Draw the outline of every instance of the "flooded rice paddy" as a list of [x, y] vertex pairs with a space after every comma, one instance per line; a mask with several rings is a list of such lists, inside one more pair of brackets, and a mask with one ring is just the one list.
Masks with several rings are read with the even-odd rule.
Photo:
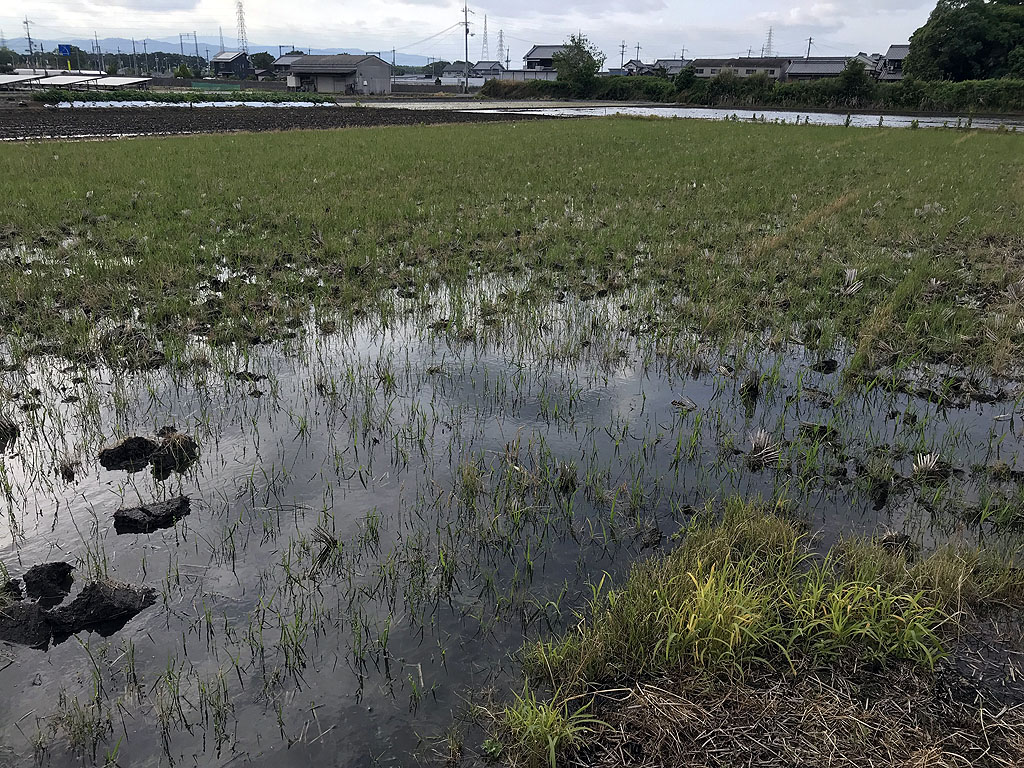
[[[852, 534], [905, 537], [926, 548], [938, 542], [1012, 537], [1024, 514], [1020, 467], [1020, 382], [923, 364], [881, 368], [867, 381], [846, 378], [846, 350], [816, 347], [813, 327], [794, 327], [788, 337], [721, 346], [701, 337], [666, 335], [645, 290], [566, 292], [536, 309], [523, 299], [530, 286], [518, 278], [484, 280], [430, 297], [399, 289], [384, 314], [352, 318], [305, 317], [275, 342], [240, 350], [196, 340], [181, 357], [147, 372], [88, 367], [45, 358], [0, 372], [5, 428], [2, 434], [3, 560], [12, 579], [40, 563], [65, 561], [75, 566], [70, 602], [90, 580], [110, 580], [154, 591], [155, 601], [110, 635], [81, 630], [45, 650], [3, 645], [0, 764], [243, 765], [394, 765], [443, 760], [454, 752], [475, 701], [501, 700], [519, 685], [522, 643], [567, 627], [604, 575], [619, 580], [636, 559], [673, 546], [673, 535], [696, 511], [733, 493], [796, 501], [822, 548]], [[100, 450], [130, 436], [146, 437], [154, 448], [177, 434], [193, 439], [198, 451], [172, 463], [99, 461]], [[115, 526], [114, 512], [184, 497], [189, 509], [140, 534]], [[207, 301], [238, 273], [202, 285], [197, 297]]]

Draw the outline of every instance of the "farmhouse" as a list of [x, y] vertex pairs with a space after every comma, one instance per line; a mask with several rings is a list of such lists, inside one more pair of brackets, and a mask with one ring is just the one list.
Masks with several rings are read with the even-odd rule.
[[525, 70], [541, 70], [552, 71], [555, 69], [553, 59], [555, 55], [565, 50], [565, 45], [535, 45], [527, 53], [524, 57]]
[[482, 77], [488, 79], [501, 79], [506, 70], [499, 61], [479, 61], [471, 67], [471, 75], [475, 77]]
[[903, 79], [904, 74], [903, 72], [904, 62], [909, 53], [910, 45], [891, 45], [884, 57], [880, 68], [879, 77], [879, 81], [899, 81]]
[[376, 55], [339, 54], [335, 55], [307, 55], [292, 63], [288, 75], [288, 87], [297, 90], [320, 93], [355, 94], [366, 95], [391, 93], [391, 65]]
[[653, 73], [660, 74], [663, 72], [667, 77], [673, 77], [679, 73], [690, 64], [689, 60], [681, 59], [657, 59], [652, 66]]
[[253, 74], [254, 70], [245, 52], [221, 51], [212, 58], [210, 63], [213, 73], [216, 77], [234, 77], [243, 79]]
[[[442, 72], [442, 77], [464, 77], [467, 71], [467, 62], [459, 60], [446, 65]], [[471, 75], [473, 70], [473, 65], [469, 65], [468, 69]]]

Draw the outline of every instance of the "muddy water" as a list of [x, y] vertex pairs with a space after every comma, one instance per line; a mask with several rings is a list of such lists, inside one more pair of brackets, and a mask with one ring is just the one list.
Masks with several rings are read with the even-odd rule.
[[[109, 638], [85, 631], [44, 652], [10, 645], [1, 650], [0, 764], [99, 762], [115, 749], [121, 765], [403, 765], [434, 753], [447, 727], [490, 688], [502, 699], [520, 678], [514, 653], [524, 641], [564, 627], [605, 572], [618, 579], [637, 558], [671, 545], [671, 535], [699, 507], [728, 493], [786, 495], [796, 502], [824, 546], [849, 533], [905, 532], [920, 542], [993, 535], [964, 511], [995, 492], [1015, 493], [1016, 479], [995, 481], [981, 467], [1015, 463], [1020, 444], [1015, 384], [977, 380], [981, 403], [968, 396], [931, 403], [950, 371], [890, 371], [866, 396], [842, 388], [842, 351], [758, 345], [721, 349], [697, 339], [660, 339], [639, 295], [583, 300], [571, 296], [542, 310], [492, 309], [515, 294], [516, 286], [495, 284], [478, 294], [395, 301], [383, 317], [346, 323], [328, 335], [313, 318], [296, 338], [243, 353], [195, 345], [189, 368], [130, 374], [47, 361], [0, 376], [21, 433], [2, 453], [8, 524], [2, 528], [3, 561], [14, 578], [36, 563], [63, 559], [77, 565], [75, 594], [91, 572], [157, 589], [158, 601]], [[132, 473], [100, 468], [98, 448], [128, 434], [150, 435], [171, 423], [202, 446], [199, 462], [162, 480], [148, 468]], [[117, 536], [111, 519], [117, 507], [190, 495], [192, 512], [169, 530]], [[951, 477], [932, 486], [911, 479], [914, 457], [933, 451], [954, 465]], [[868, 466], [882, 461], [898, 475], [884, 495], [865, 479]], [[764, 462], [751, 457], [752, 437], [763, 429], [779, 458]], [[73, 481], [60, 479], [60, 459], [82, 461]]]

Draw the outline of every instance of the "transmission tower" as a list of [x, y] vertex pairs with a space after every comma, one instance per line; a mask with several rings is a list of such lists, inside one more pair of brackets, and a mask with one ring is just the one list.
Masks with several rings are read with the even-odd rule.
[[219, 52], [225, 52], [223, 32], [222, 27], [219, 27], [219, 39], [220, 45]]
[[773, 27], [769, 27], [763, 51], [763, 55], [768, 58], [773, 57]]
[[248, 48], [243, 0], [236, 0], [237, 37], [237, 42], [239, 51], [246, 53]]
[[2, 29], [0, 29], [0, 48], [6, 48], [7, 46], [6, 38], [5, 37]]
[[499, 63], [504, 63], [506, 59], [506, 52], [503, 33], [503, 30], [499, 30], [497, 54], [497, 59]]
[[31, 36], [30, 27], [32, 23], [26, 16], [23, 25], [25, 29], [30, 60], [34, 58], [34, 53], [33, 42]]
[[481, 59], [485, 61], [489, 60], [489, 47], [488, 32], [487, 17], [485, 14], [483, 29], [482, 52]]

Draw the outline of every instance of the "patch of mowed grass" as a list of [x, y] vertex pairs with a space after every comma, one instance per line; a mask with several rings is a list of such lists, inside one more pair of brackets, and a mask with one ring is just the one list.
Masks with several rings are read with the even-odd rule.
[[[822, 668], [834, 670], [885, 669], [894, 664], [929, 671], [947, 654], [947, 639], [953, 637], [964, 614], [995, 605], [1022, 606], [1024, 576], [1009, 554], [946, 547], [915, 561], [877, 541], [849, 540], [823, 556], [811, 553], [809, 536], [782, 503], [773, 507], [733, 497], [727, 500], [720, 518], [708, 511], [696, 517], [681, 534], [681, 544], [668, 554], [636, 564], [621, 587], [604, 591], [600, 585], [575, 627], [556, 639], [533, 642], [525, 649], [524, 666], [529, 686], [550, 686], [554, 694], [548, 701], [528, 694], [496, 714], [495, 736], [513, 753], [513, 762], [534, 765], [549, 757], [554, 765], [554, 748], [569, 712], [578, 713], [580, 729], [595, 730], [601, 722], [587, 710], [603, 692], [627, 689], [643, 681], [690, 680], [725, 681], [742, 687], [748, 679], [772, 676], [795, 679]], [[551, 740], [543, 737], [544, 728], [551, 728]]]
[[[848, 338], [858, 349], [858, 366], [867, 368], [895, 354], [1010, 367], [1021, 350], [1023, 309], [1007, 290], [1021, 261], [1024, 157], [1019, 136], [945, 131], [906, 131], [702, 122], [603, 119], [572, 122], [354, 129], [340, 131], [157, 138], [104, 142], [9, 144], [0, 147], [0, 248], [27, 248], [29, 266], [8, 252], [0, 276], [0, 317], [20, 349], [31, 351], [44, 341], [66, 356], [97, 354], [87, 330], [102, 321], [140, 323], [167, 348], [180, 348], [182, 337], [194, 335], [245, 345], [275, 337], [287, 321], [311, 306], [328, 311], [388, 310], [397, 288], [425, 295], [444, 282], [459, 284], [480, 273], [519, 274], [529, 283], [531, 301], [548, 301], [559, 292], [654, 285], [663, 313], [659, 334], [695, 333], [726, 338], [753, 333], [789, 334], [795, 322], [820, 339]], [[230, 274], [217, 305], [198, 300], [201, 290], [224, 273]], [[852, 268], [860, 288], [842, 292]]]

